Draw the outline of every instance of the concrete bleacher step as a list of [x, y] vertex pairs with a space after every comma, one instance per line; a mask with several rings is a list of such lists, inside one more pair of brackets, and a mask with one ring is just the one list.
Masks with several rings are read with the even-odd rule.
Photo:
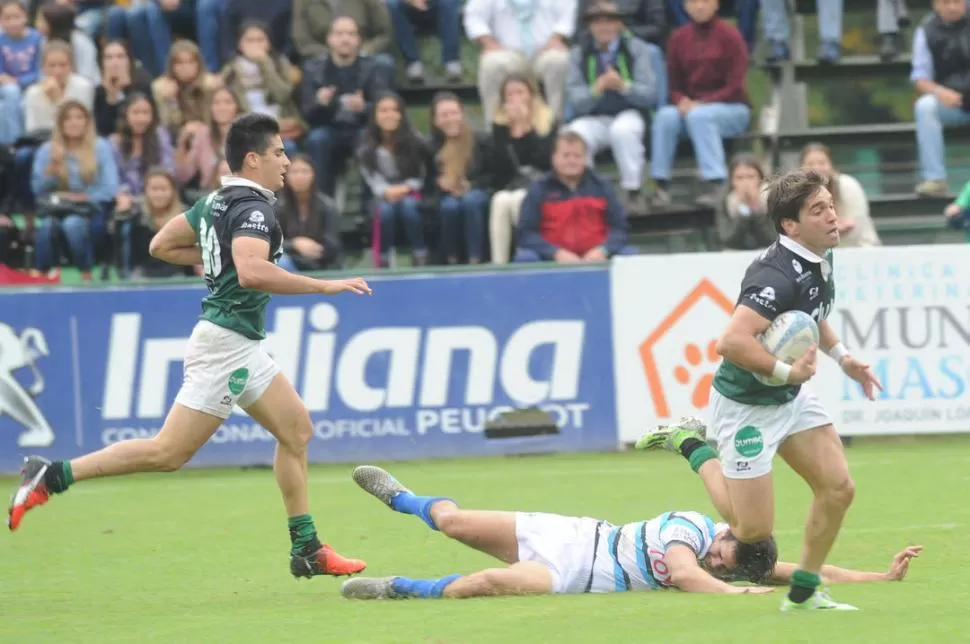
[[[870, 0], [842, 0], [842, 10], [847, 13], [871, 13], [875, 22], [876, 4]], [[911, 24], [917, 24], [924, 14], [931, 10], [932, 5], [931, 0], [908, 0], [906, 4], [908, 8]], [[795, 12], [800, 15], [812, 15], [816, 14], [818, 2], [828, 0], [794, 0]]]
[[[824, 64], [815, 59], [794, 61], [794, 81], [805, 82], [860, 80], [897, 79], [902, 83], [907, 83], [911, 67], [911, 56], [907, 54], [890, 61], [883, 61], [878, 55], [856, 55], [844, 56], [835, 64]], [[765, 66], [766, 71], [773, 73], [780, 71], [781, 65]]]

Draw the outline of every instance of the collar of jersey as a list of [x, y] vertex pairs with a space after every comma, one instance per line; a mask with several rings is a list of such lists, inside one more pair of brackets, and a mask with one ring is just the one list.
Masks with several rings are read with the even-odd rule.
[[258, 184], [250, 180], [241, 177], [233, 176], [224, 176], [220, 178], [222, 187], [248, 187], [259, 192], [268, 199], [271, 204], [275, 203], [276, 199], [275, 193], [262, 187]]
[[779, 242], [780, 244], [807, 261], [818, 264], [822, 264], [825, 260], [814, 253], [799, 243], [784, 235], [779, 235]]

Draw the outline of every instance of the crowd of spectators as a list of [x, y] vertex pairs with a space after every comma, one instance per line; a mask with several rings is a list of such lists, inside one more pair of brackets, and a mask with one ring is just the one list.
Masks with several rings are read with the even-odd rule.
[[[114, 265], [122, 277], [173, 275], [182, 270], [154, 263], [147, 250], [153, 231], [218, 185], [226, 169], [221, 150], [228, 126], [240, 113], [259, 112], [278, 117], [292, 165], [277, 205], [287, 244], [282, 265], [294, 271], [342, 268], [347, 254], [341, 246], [342, 184], [358, 180], [375, 266], [391, 266], [398, 251], [408, 251], [415, 264], [599, 261], [631, 251], [628, 218], [674, 206], [670, 185], [678, 143], [689, 139], [703, 187], [695, 205], [714, 209], [719, 237], [728, 248], [764, 247], [775, 236], [764, 213], [763, 168], [755, 156], [726, 157], [724, 141], [748, 131], [754, 121], [746, 80], [761, 15], [768, 63], [789, 59], [787, 11], [783, 0], [736, 0], [726, 7], [713, 0], [133, 0], [0, 0], [0, 261], [44, 273], [70, 263], [87, 279], [96, 265]], [[916, 108], [922, 195], [945, 192], [942, 127], [970, 121], [963, 99], [970, 93], [970, 32], [965, 0], [934, 0], [934, 10], [915, 31], [912, 79], [922, 94]], [[802, 163], [831, 176], [847, 245], [880, 244], [859, 181], [836, 171], [826, 147], [811, 144], [802, 153]], [[842, 1], [818, 0], [819, 61], [833, 65], [841, 57]], [[884, 59], [899, 55], [899, 30], [910, 22], [903, 2], [877, 0], [877, 18]], [[425, 132], [414, 126], [415, 108], [402, 99], [401, 82], [406, 87], [441, 86], [430, 101]], [[422, 59], [415, 33], [434, 33], [440, 45], [440, 67]], [[458, 87], [473, 75], [483, 120], [448, 85]], [[616, 185], [594, 170], [608, 154], [619, 171]], [[462, 38], [474, 42], [478, 56], [462, 60]]]

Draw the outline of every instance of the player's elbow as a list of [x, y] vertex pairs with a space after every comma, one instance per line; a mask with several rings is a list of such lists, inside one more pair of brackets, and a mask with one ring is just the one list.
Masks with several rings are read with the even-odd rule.
[[737, 339], [735, 334], [730, 332], [726, 332], [718, 338], [715, 347], [718, 357], [729, 359], [737, 344]]
[[239, 285], [244, 289], [261, 290], [263, 285], [263, 281], [259, 267], [256, 262], [250, 261], [244, 261], [237, 264], [236, 268]]
[[156, 234], [149, 243], [149, 253], [154, 259], [165, 260], [165, 252], [166, 246], [161, 234]]

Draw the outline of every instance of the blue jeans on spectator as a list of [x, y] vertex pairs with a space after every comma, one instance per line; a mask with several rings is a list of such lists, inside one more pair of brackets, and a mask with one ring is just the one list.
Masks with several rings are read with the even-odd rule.
[[916, 102], [914, 111], [915, 117], [917, 147], [922, 180], [944, 181], [947, 177], [945, 158], [944, 127], [949, 126], [970, 124], [970, 114], [957, 107], [946, 107], [933, 94], [924, 94]]
[[737, 136], [747, 131], [750, 119], [750, 107], [740, 103], [710, 103], [696, 106], [683, 118], [675, 106], [669, 105], [657, 110], [652, 124], [651, 143], [651, 162], [652, 178], [669, 182], [679, 138], [684, 135], [690, 136], [702, 179], [706, 181], [723, 181], [727, 179], [727, 170], [723, 138]]
[[446, 195], [441, 198], [439, 206], [441, 221], [441, 246], [447, 262], [457, 263], [461, 249], [461, 236], [463, 227], [468, 263], [480, 263], [483, 257], [484, 247], [485, 214], [489, 201], [489, 196], [484, 190], [472, 190], [461, 196]]
[[[790, 31], [786, 0], [761, 0], [762, 4], [764, 35], [765, 39], [772, 42], [789, 43]], [[818, 26], [820, 42], [840, 42], [842, 38], [843, 0], [816, 0]]]
[[0, 264], [10, 265], [11, 259], [12, 244], [14, 237], [14, 232], [9, 226], [0, 226]]
[[76, 27], [82, 30], [93, 40], [97, 43], [107, 16], [107, 7], [87, 7], [80, 9], [75, 19]]
[[[517, 248], [513, 262], [531, 263], [544, 261], [537, 252], [531, 249]], [[625, 256], [638, 255], [639, 251], [636, 247], [630, 246], [626, 246], [621, 248], [618, 252], [610, 256], [611, 258], [617, 256]]]
[[195, 20], [198, 43], [207, 69], [212, 73], [217, 73], [222, 69], [221, 29], [229, 0], [196, 0], [195, 13]]
[[278, 266], [291, 273], [300, 273], [299, 269], [292, 257], [288, 254], [284, 253], [280, 258], [277, 263]]
[[13, 182], [12, 186], [13, 196], [13, 208], [25, 213], [33, 213], [36, 208], [35, 198], [31, 185], [33, 162], [37, 148], [30, 146], [18, 147], [14, 154]]
[[174, 12], [163, 11], [159, 4], [154, 0], [142, 6], [130, 9], [127, 14], [127, 21], [129, 40], [134, 44], [140, 42], [151, 43], [151, 66], [145, 66], [153, 76], [160, 76], [165, 70], [172, 43], [172, 23], [181, 22], [195, 23], [196, 0], [182, 0]]
[[[749, 53], [755, 49], [757, 34], [757, 18], [760, 0], [734, 0], [733, 12], [737, 20], [737, 27], [746, 43]], [[686, 12], [685, 4], [682, 0], [668, 0], [667, 4], [676, 26], [682, 26], [691, 20]], [[768, 33], [768, 3], [773, 0], [765, 0], [764, 14], [765, 32]], [[784, 13], [784, 0], [776, 0]], [[783, 12], [784, 27], [787, 31], [787, 19]], [[818, 0], [820, 5], [831, 0]], [[840, 14], [842, 0], [837, 0], [839, 4]], [[722, 3], [722, 10], [727, 3]], [[818, 14], [822, 15], [821, 8]]]
[[461, 7], [461, 0], [430, 0], [428, 12], [419, 11], [403, 0], [385, 0], [392, 21], [396, 40], [407, 65], [420, 60], [417, 42], [416, 43], [413, 21], [426, 21], [433, 15], [437, 17], [438, 37], [441, 43], [441, 55], [443, 64], [460, 61]]
[[416, 260], [423, 260], [427, 258], [428, 252], [424, 239], [423, 224], [417, 198], [408, 196], [393, 204], [384, 200], [379, 201], [378, 212], [380, 227], [380, 259], [382, 265], [387, 265], [390, 250], [395, 245], [397, 220], [400, 219], [413, 255]]
[[315, 164], [318, 189], [328, 196], [333, 196], [335, 191], [337, 173], [341, 165], [348, 159], [352, 158], [361, 134], [361, 130], [356, 129], [334, 128], [325, 126], [311, 129], [306, 140], [307, 152]]
[[58, 264], [63, 250], [62, 242], [66, 244], [66, 249], [74, 265], [81, 271], [90, 271], [94, 264], [94, 249], [107, 235], [105, 214], [100, 212], [89, 219], [78, 215], [69, 215], [61, 219], [54, 217], [46, 217], [37, 228], [35, 240], [35, 252], [36, 268], [44, 272]]
[[379, 79], [379, 85], [383, 88], [392, 90], [395, 86], [397, 60], [393, 54], [384, 52], [371, 55], [375, 65], [375, 69]]
[[22, 93], [17, 83], [0, 85], [0, 145], [10, 145], [23, 134], [24, 118], [21, 102]]

